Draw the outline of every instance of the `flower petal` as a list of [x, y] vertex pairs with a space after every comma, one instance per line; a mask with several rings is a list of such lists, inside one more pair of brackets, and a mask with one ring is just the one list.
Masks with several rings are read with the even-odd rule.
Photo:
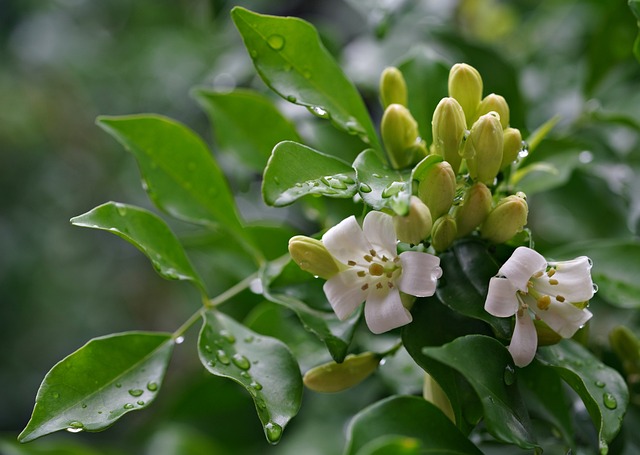
[[396, 287], [387, 292], [381, 291], [371, 291], [367, 297], [365, 305], [365, 318], [368, 326], [371, 331], [376, 334], [382, 333], [407, 324], [412, 321], [412, 317], [408, 310], [402, 304], [399, 292]]
[[527, 310], [523, 310], [516, 313], [516, 322], [513, 335], [508, 349], [511, 354], [515, 364], [520, 367], [524, 367], [530, 363], [534, 357], [537, 349], [537, 335], [534, 324]]
[[371, 246], [365, 237], [363, 232], [356, 220], [355, 216], [350, 216], [339, 223], [327, 231], [322, 238], [322, 242], [329, 252], [340, 262], [347, 264], [350, 260], [359, 263], [364, 263], [363, 256], [369, 253]]
[[[594, 293], [591, 275], [591, 262], [586, 256], [582, 256], [570, 261], [560, 262], [551, 264], [555, 267], [556, 271], [552, 278], [554, 281], [550, 281], [546, 275], [534, 281], [535, 290], [547, 295], [554, 296], [561, 295], [567, 302], [584, 302], [590, 300]], [[554, 285], [550, 284], [552, 282], [558, 283]]]
[[518, 247], [507, 261], [503, 265], [499, 270], [499, 274], [504, 276], [509, 279], [516, 288], [522, 291], [526, 291], [528, 282], [533, 275], [539, 271], [545, 271], [547, 262], [544, 257], [534, 250], [526, 247]]
[[440, 262], [440, 258], [431, 254], [420, 252], [408, 251], [400, 254], [400, 263], [402, 267], [402, 272], [395, 284], [404, 293], [419, 297], [423, 297], [432, 296], [435, 292], [438, 278], [442, 277], [442, 270], [439, 266]]
[[546, 310], [541, 310], [534, 305], [530, 307], [549, 327], [561, 336], [565, 338], [569, 338], [592, 317], [592, 313], [585, 309], [580, 309], [569, 303], [565, 302], [564, 303], [556, 302], [553, 301]]
[[323, 288], [325, 294], [334, 311], [340, 320], [344, 320], [351, 315], [356, 308], [366, 299], [367, 291], [361, 288], [366, 282], [356, 275], [356, 270], [350, 269], [342, 272], [332, 277], [324, 283]]
[[485, 310], [492, 315], [499, 317], [505, 317], [512, 316], [518, 310], [519, 304], [516, 296], [517, 290], [508, 278], [494, 277], [490, 280], [487, 297], [485, 303]]
[[396, 243], [397, 239], [392, 216], [379, 211], [370, 211], [365, 217], [363, 224], [364, 235], [376, 251], [387, 256], [389, 259], [397, 257]]

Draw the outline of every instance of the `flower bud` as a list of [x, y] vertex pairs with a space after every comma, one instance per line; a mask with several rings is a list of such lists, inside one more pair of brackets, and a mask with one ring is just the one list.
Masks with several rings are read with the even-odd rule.
[[485, 184], [479, 182], [470, 187], [465, 194], [462, 204], [456, 208], [454, 216], [457, 226], [457, 234], [459, 238], [469, 234], [484, 222], [491, 210], [492, 206], [492, 194]]
[[478, 71], [470, 65], [462, 63], [458, 63], [453, 66], [450, 71], [448, 81], [448, 90], [449, 96], [455, 98], [461, 106], [464, 112], [467, 125], [470, 126], [473, 122], [473, 118], [480, 102], [482, 97], [483, 84], [482, 79]]
[[327, 393], [340, 392], [360, 383], [376, 370], [380, 361], [380, 357], [376, 354], [371, 352], [367, 352], [356, 355], [348, 355], [342, 363], [331, 362], [312, 368], [304, 375], [303, 380], [305, 386], [313, 391]]
[[315, 239], [305, 236], [293, 236], [289, 241], [288, 247], [291, 257], [298, 266], [303, 270], [321, 278], [328, 279], [340, 271], [339, 265], [320, 240]]
[[515, 161], [518, 157], [519, 152], [522, 150], [522, 137], [520, 131], [514, 128], [508, 128], [503, 131], [503, 154], [501, 166], [501, 169], [503, 169]]
[[447, 214], [437, 219], [433, 225], [432, 232], [432, 245], [437, 252], [440, 252], [445, 250], [452, 245], [457, 236], [457, 226], [453, 217]]
[[556, 344], [562, 340], [562, 336], [561, 336], [549, 327], [543, 320], [539, 319], [533, 319], [534, 325], [537, 335], [538, 342], [538, 346], [547, 346]]
[[409, 213], [405, 216], [394, 216], [393, 219], [395, 230], [397, 237], [400, 241], [412, 244], [417, 244], [429, 236], [432, 226], [432, 218], [428, 207], [416, 196], [411, 196], [409, 206]]
[[481, 229], [481, 233], [482, 237], [492, 242], [497, 244], [506, 242], [523, 229], [527, 222], [528, 208], [525, 198], [524, 193], [518, 193], [518, 195], [510, 195], [501, 200], [493, 210], [489, 214]]
[[456, 179], [455, 174], [450, 164], [445, 161], [431, 165], [425, 173], [423, 178], [420, 182], [418, 188], [418, 197], [426, 204], [430, 211], [432, 219], [436, 219], [442, 215], [446, 214], [452, 206], [456, 188]]
[[491, 112], [480, 117], [473, 125], [466, 142], [464, 152], [470, 176], [475, 180], [490, 185], [493, 181], [498, 173], [502, 162], [503, 150], [503, 131], [497, 113]]
[[430, 402], [439, 408], [451, 421], [455, 423], [455, 415], [450, 400], [444, 391], [431, 375], [426, 372], [423, 385], [423, 395], [424, 399]]
[[435, 153], [443, 157], [446, 161], [450, 163], [455, 173], [459, 170], [462, 158], [460, 152], [461, 145], [466, 129], [466, 123], [464, 111], [458, 102], [454, 98], [446, 97], [439, 102], [434, 111], [432, 122], [432, 128], [433, 142]]
[[381, 122], [381, 135], [389, 157], [392, 166], [396, 169], [404, 168], [410, 165], [414, 159], [414, 149], [419, 143], [419, 136], [418, 125], [407, 108], [399, 104], [391, 104], [386, 109]]
[[407, 105], [407, 87], [403, 76], [400, 70], [394, 67], [387, 67], [381, 74], [379, 90], [383, 106], [385, 109], [392, 104], [399, 104], [406, 107]]
[[481, 116], [493, 111], [499, 115], [501, 124], [503, 129], [508, 128], [510, 119], [510, 112], [508, 104], [502, 96], [493, 93], [486, 96], [480, 103], [474, 116], [474, 121], [478, 119]]
[[640, 340], [627, 327], [621, 326], [617, 326], [609, 333], [609, 341], [614, 351], [622, 363], [624, 371], [628, 375], [640, 375]]

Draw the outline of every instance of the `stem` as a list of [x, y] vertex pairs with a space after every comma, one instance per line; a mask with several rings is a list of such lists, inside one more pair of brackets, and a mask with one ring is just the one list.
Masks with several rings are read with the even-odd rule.
[[403, 345], [402, 340], [399, 340], [397, 343], [388, 350], [384, 352], [379, 354], [381, 358], [382, 358], [395, 354]]
[[202, 307], [197, 311], [186, 321], [173, 333], [172, 338], [175, 340], [180, 337], [197, 321], [201, 318], [203, 313], [206, 308]]

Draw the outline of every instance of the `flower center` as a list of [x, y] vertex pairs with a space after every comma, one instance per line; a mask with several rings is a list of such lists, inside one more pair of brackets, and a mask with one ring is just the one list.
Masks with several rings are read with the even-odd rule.
[[382, 290], [386, 290], [394, 288], [394, 280], [401, 268], [398, 257], [390, 259], [384, 254], [380, 254], [376, 251], [372, 249], [366, 254], [362, 256], [362, 260], [358, 261], [351, 260], [347, 262], [349, 266], [356, 267], [358, 277], [363, 279], [364, 283], [361, 287], [364, 290], [371, 289]]

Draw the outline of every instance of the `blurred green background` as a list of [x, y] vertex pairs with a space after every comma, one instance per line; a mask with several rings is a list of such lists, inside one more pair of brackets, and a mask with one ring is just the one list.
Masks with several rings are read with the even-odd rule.
[[[206, 374], [193, 353], [194, 333], [176, 350], [163, 392], [149, 410], [128, 415], [103, 434], [56, 434], [19, 448], [14, 440], [29, 418], [39, 383], [54, 364], [93, 337], [129, 330], [173, 330], [201, 304], [188, 285], [164, 282], [136, 249], [115, 237], [70, 226], [68, 219], [111, 199], [150, 208], [133, 158], [93, 124], [97, 115], [154, 112], [175, 118], [199, 132], [217, 151], [208, 120], [188, 92], [196, 85], [224, 89], [242, 85], [265, 91], [229, 18], [229, 8], [240, 4], [258, 12], [303, 17], [317, 26], [325, 43], [358, 86], [375, 118], [381, 115], [375, 87], [381, 70], [418, 54], [452, 63], [466, 61], [482, 72], [486, 92], [503, 94], [512, 108], [511, 124], [528, 134], [554, 115], [561, 115], [558, 125], [528, 161], [548, 159], [558, 166], [558, 173], [532, 173], [521, 181], [530, 194], [530, 226], [540, 252], [560, 254], [585, 241], [581, 254], [599, 255], [598, 244], [632, 245], [636, 254], [640, 222], [640, 65], [631, 53], [638, 26], [625, 1], [570, 0], [501, 2], [497, 0], [325, 0], [321, 1], [125, 0], [2, 0], [0, 8], [0, 316], [0, 453], [150, 453], [253, 453], [338, 453], [344, 443], [344, 426], [355, 412], [388, 392], [388, 382], [370, 379], [353, 391], [327, 397], [307, 392], [300, 415], [291, 422], [279, 447], [267, 446], [250, 399], [235, 385]], [[608, 329], [622, 322], [638, 333], [640, 297], [628, 290], [624, 304], [595, 298], [592, 343], [605, 351]], [[255, 191], [258, 176], [241, 172], [221, 156], [222, 167], [226, 166], [245, 216], [283, 217], [262, 204]], [[213, 256], [195, 259], [205, 264], [214, 291], [222, 291], [245, 276], [249, 266], [226, 267], [223, 260], [234, 252], [220, 241]], [[305, 121], [300, 111], [282, 103], [278, 105], [301, 126]], [[189, 246], [188, 227], [174, 224]], [[632, 282], [640, 269], [626, 268]]]

